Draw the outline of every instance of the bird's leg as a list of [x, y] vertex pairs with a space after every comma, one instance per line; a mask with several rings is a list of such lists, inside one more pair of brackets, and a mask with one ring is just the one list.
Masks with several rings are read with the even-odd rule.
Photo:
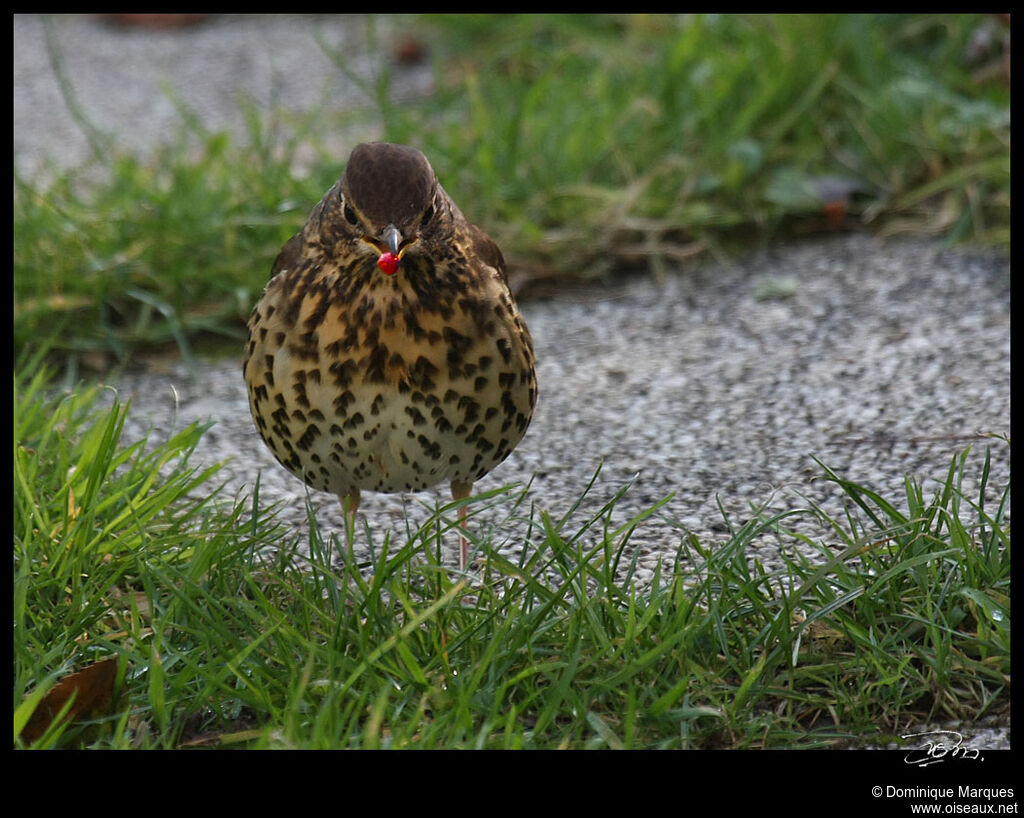
[[[460, 534], [460, 570], [464, 570], [467, 566], [469, 554], [468, 551], [468, 541], [465, 535], [465, 523], [467, 512], [466, 506], [462, 506], [458, 510]], [[473, 485], [471, 482], [462, 482], [453, 480], [451, 484], [451, 491], [453, 499], [457, 501], [470, 497]]]
[[354, 538], [355, 520], [356, 514], [360, 504], [360, 492], [358, 488], [353, 488], [348, 494], [339, 496], [343, 512], [343, 517], [345, 522], [346, 542], [350, 549]]

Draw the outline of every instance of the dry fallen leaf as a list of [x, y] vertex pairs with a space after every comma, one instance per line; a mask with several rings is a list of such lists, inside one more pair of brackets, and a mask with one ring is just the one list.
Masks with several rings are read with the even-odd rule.
[[117, 658], [113, 657], [88, 666], [61, 679], [42, 699], [20, 735], [28, 742], [34, 741], [42, 735], [73, 695], [74, 699], [67, 714], [68, 720], [74, 720], [108, 708], [111, 704], [117, 668]]

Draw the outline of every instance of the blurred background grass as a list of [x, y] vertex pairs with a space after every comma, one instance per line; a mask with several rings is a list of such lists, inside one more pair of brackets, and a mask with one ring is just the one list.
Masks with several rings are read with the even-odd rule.
[[[248, 139], [210, 132], [181, 103], [181, 133], [149, 157], [131, 156], [91, 126], [88, 110], [76, 113], [96, 148], [93, 163], [40, 180], [14, 175], [14, 333], [16, 356], [48, 348], [70, 374], [131, 362], [136, 353], [173, 344], [186, 355], [202, 339], [222, 339], [234, 346], [279, 249], [338, 175], [346, 158], [323, 144], [326, 134], [365, 133], [423, 148], [455, 201], [503, 246], [518, 290], [636, 270], [665, 271], [691, 259], [758, 248], [771, 240], [863, 227], [886, 234], [906, 231], [986, 244], [1009, 244], [1009, 17], [997, 15], [443, 15], [415, 18], [405, 29], [415, 36], [394, 43], [368, 26], [368, 51], [387, 55], [371, 80], [361, 79], [342, 50], [321, 38], [320, 47], [374, 102], [356, 110], [263, 115], [243, 98]], [[437, 90], [427, 98], [392, 104], [392, 69], [398, 60], [431, 59]]]

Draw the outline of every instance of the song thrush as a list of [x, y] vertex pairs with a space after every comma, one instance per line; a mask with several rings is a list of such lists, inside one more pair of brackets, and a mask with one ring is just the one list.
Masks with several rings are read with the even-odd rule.
[[[386, 492], [416, 491], [449, 481], [454, 500], [467, 498], [476, 482], [507, 457], [523, 437], [536, 404], [537, 388], [532, 340], [507, 283], [503, 257], [496, 243], [467, 220], [439, 183], [427, 158], [415, 148], [387, 143], [367, 143], [353, 149], [343, 175], [314, 208], [302, 230], [285, 243], [272, 268], [271, 279], [251, 315], [243, 368], [252, 416], [264, 441], [285, 469], [314, 488], [337, 495], [348, 514], [355, 515], [362, 490]], [[460, 535], [460, 566], [466, 566], [468, 546]]]

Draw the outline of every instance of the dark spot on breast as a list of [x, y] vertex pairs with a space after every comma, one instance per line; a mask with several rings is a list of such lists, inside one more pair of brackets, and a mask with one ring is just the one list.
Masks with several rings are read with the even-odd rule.
[[424, 435], [418, 435], [417, 440], [423, 450], [425, 455], [432, 460], [439, 460], [441, 457], [441, 449], [439, 443], [432, 441]]
[[436, 387], [432, 377], [437, 374], [438, 369], [427, 357], [420, 355], [411, 368], [410, 373], [415, 384], [422, 389], [430, 390]]
[[335, 398], [332, 404], [334, 411], [337, 416], [344, 417], [347, 413], [347, 406], [355, 402], [355, 397], [350, 390], [346, 390]]
[[330, 365], [329, 370], [333, 378], [334, 384], [340, 388], [347, 388], [355, 377], [358, 369], [356, 364], [352, 359], [347, 359], [343, 361], [336, 361]]
[[410, 406], [405, 408], [405, 413], [411, 417], [414, 426], [418, 426], [426, 423], [426, 419], [422, 413], [415, 407]]
[[314, 424], [310, 424], [296, 443], [296, 447], [305, 452], [312, 444], [315, 439], [320, 436], [321, 433], [318, 427]]
[[373, 349], [368, 357], [365, 379], [368, 382], [377, 383], [386, 381], [386, 366], [389, 355], [388, 349], [382, 344], [377, 344]]
[[458, 402], [457, 406], [464, 411], [464, 420], [467, 424], [476, 420], [479, 414], [480, 404], [475, 400], [468, 396], [462, 396]]
[[473, 339], [460, 333], [448, 326], [445, 326], [442, 332], [442, 337], [448, 349], [447, 359], [450, 364], [458, 364], [463, 360], [465, 353], [472, 344]]

